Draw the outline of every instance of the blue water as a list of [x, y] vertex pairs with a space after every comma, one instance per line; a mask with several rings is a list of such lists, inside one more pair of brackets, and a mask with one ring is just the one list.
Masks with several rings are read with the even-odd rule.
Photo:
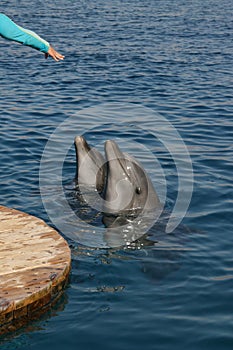
[[[232, 64], [233, 2], [224, 0], [189, 1], [153, 0], [138, 1], [104, 0], [91, 1], [57, 0], [36, 1], [23, 0], [19, 1], [1, 1], [0, 11], [6, 13], [18, 23], [41, 34], [66, 56], [64, 62], [45, 61], [39, 52], [0, 39], [0, 73], [1, 79], [0, 114], [0, 193], [2, 205], [16, 208], [37, 216], [54, 225], [42, 202], [39, 185], [40, 162], [46, 142], [61, 123], [72, 118], [73, 122], [55, 149], [63, 148], [63, 141], [69, 142], [70, 147], [64, 162], [63, 181], [67, 197], [72, 197], [72, 180], [75, 174], [75, 155], [73, 145], [73, 135], [83, 133], [92, 144], [101, 147], [106, 139], [115, 138], [135, 156], [142, 160], [160, 196], [165, 199], [164, 216], [151, 230], [149, 238], [143, 243], [129, 248], [109, 249], [91, 248], [71, 239], [66, 232], [61, 232], [69, 243], [72, 251], [72, 268], [70, 283], [58, 305], [47, 315], [16, 332], [0, 338], [1, 349], [45, 350], [52, 349], [170, 349], [233, 349], [233, 307], [232, 303], [233, 283], [233, 184], [232, 180], [233, 138]], [[163, 132], [153, 113], [166, 119], [178, 131], [190, 154], [193, 171], [193, 190], [191, 203], [183, 220], [171, 234], [165, 233], [166, 219], [172, 211], [179, 191], [176, 162], [157, 135]], [[149, 111], [139, 117], [130, 112], [114, 118], [106, 113], [104, 104], [123, 106], [130, 104]], [[185, 186], [184, 191], [191, 187], [192, 179], [183, 166]], [[60, 201], [53, 187], [55, 204]], [[92, 239], [95, 235], [89, 230], [86, 234]], [[103, 110], [103, 117], [92, 111]], [[61, 221], [66, 221], [65, 215], [58, 215]], [[54, 178], [59, 168], [54, 167]]]

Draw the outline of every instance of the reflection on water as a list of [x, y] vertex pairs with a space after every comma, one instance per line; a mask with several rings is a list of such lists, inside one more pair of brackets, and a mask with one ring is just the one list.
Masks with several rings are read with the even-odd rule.
[[32, 320], [24, 326], [13, 332], [7, 333], [0, 337], [0, 346], [4, 346], [7, 341], [12, 343], [6, 349], [16, 349], [20, 347], [24, 347], [28, 346], [28, 338], [24, 334], [29, 334], [36, 331], [38, 332], [46, 329], [46, 325], [49, 319], [53, 317], [57, 317], [60, 313], [64, 311], [67, 303], [68, 303], [68, 296], [65, 290], [61, 297], [59, 299], [53, 306], [53, 307], [46, 312], [37, 320]]

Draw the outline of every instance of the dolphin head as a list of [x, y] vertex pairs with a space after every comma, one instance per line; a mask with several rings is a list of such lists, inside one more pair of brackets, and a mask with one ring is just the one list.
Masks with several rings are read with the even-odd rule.
[[94, 187], [97, 191], [101, 192], [103, 190], [105, 181], [105, 161], [103, 156], [95, 148], [91, 148], [83, 136], [77, 136], [74, 141], [76, 152], [76, 174], [75, 179], [79, 185], [90, 186]]
[[160, 202], [151, 182], [141, 164], [132, 157], [126, 153], [123, 153], [115, 142], [109, 140], [105, 142], [105, 152], [107, 172], [104, 197], [105, 199], [104, 209], [103, 211], [108, 214], [119, 215], [136, 215], [144, 210], [156, 209], [160, 206]]

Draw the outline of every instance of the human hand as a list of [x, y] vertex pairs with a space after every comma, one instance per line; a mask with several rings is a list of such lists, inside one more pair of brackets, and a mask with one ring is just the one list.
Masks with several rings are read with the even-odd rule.
[[63, 55], [59, 53], [50, 45], [49, 49], [47, 53], [45, 53], [45, 57], [47, 60], [48, 56], [50, 56], [56, 61], [63, 60], [65, 56], [63, 56]]

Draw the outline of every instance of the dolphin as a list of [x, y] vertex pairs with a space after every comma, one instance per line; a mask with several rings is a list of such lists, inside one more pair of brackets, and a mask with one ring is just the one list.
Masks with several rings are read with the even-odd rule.
[[105, 166], [105, 160], [101, 153], [94, 148], [91, 148], [83, 136], [76, 136], [74, 141], [76, 152], [76, 173], [75, 180], [78, 185], [82, 185], [88, 187], [92, 187], [99, 192], [103, 191], [104, 188], [106, 171]]
[[84, 200], [90, 208], [97, 210], [102, 216], [102, 222], [106, 229], [103, 236], [105, 241], [109, 247], [124, 245], [134, 241], [141, 237], [154, 223], [159, 216], [162, 210], [162, 206], [151, 181], [145, 171], [142, 165], [133, 157], [127, 153], [122, 152], [115, 141], [109, 140], [105, 142], [105, 157], [102, 156], [100, 152], [95, 149], [90, 147], [82, 135], [75, 138], [76, 158], [77, 162], [75, 179], [78, 185], [79, 195], [79, 200]]
[[106, 171], [106, 179], [104, 191], [104, 205], [103, 212], [107, 215], [137, 215], [143, 211], [150, 211], [160, 209], [161, 205], [152, 183], [142, 166], [135, 158], [128, 154], [122, 152], [114, 140], [106, 140], [105, 145]]

